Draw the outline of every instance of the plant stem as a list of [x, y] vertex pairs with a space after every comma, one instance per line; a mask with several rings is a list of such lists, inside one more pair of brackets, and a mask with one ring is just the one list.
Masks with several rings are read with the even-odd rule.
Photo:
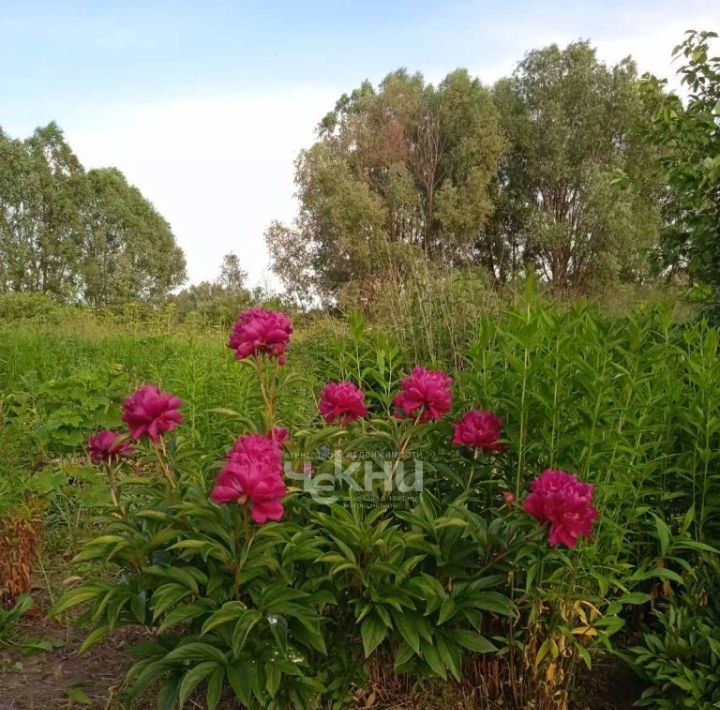
[[407, 448], [412, 438], [412, 433], [414, 429], [419, 423], [423, 412], [421, 409], [414, 421], [412, 429], [408, 430], [407, 434], [402, 441], [402, 443], [398, 450], [398, 454], [392, 467], [391, 472], [391, 480], [394, 481], [396, 471], [400, 461], [404, 455]]
[[167, 450], [162, 436], [159, 440], [159, 446], [157, 443], [153, 443], [153, 447], [155, 451], [164, 476], [170, 484], [173, 489], [176, 487], [176, 479], [169, 467], [166, 460], [167, 456]]
[[276, 374], [275, 369], [271, 370], [271, 386], [268, 391], [266, 379], [267, 365], [265, 358], [262, 356], [255, 361], [256, 369], [258, 374], [259, 386], [262, 398], [265, 405], [267, 433], [271, 431], [274, 425], [275, 414], [274, 409], [274, 405], [276, 385]]
[[111, 499], [115, 507], [119, 507], [117, 492], [116, 480], [114, 468], [109, 461], [107, 464], [107, 472], [109, 484]]

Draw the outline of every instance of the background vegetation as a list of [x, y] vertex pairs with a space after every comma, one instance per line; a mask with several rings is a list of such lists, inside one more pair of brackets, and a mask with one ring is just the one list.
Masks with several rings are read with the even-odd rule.
[[[712, 56], [713, 33], [690, 33], [675, 50], [687, 95], [680, 100], [653, 76], [638, 77], [631, 59], [605, 66], [587, 41], [529, 51], [511, 76], [488, 88], [460, 69], [435, 86], [404, 70], [392, 72], [377, 88], [367, 82], [339, 100], [295, 165], [300, 211], [294, 225], [271, 224], [265, 237], [285, 294], [249, 290], [239, 257], [227, 254], [217, 279], [177, 290], [184, 280], [184, 260], [167, 223], [116, 169], [84, 171], [54, 123], [21, 142], [0, 133], [0, 532], [21, 562], [39, 555], [33, 585], [41, 607], [52, 602], [63, 626], [76, 622], [69, 608], [90, 602], [81, 620], [93, 644], [121, 626], [152, 627], [154, 644], [143, 646], [128, 690], [158, 696], [165, 706], [191, 697], [211, 708], [231, 690], [248, 707], [385, 704], [533, 707], [607, 707], [712, 708], [720, 701], [717, 549], [720, 542], [720, 341], [715, 325], [720, 284], [720, 60]], [[412, 508], [381, 513], [312, 506], [301, 496], [290, 496], [287, 526], [265, 534], [245, 600], [266, 632], [247, 642], [268, 669], [246, 668], [240, 620], [219, 614], [229, 600], [225, 568], [199, 552], [198, 539], [235, 555], [237, 543], [217, 531], [241, 524], [206, 499], [219, 463], [237, 435], [259, 428], [264, 404], [253, 371], [234, 362], [224, 344], [237, 311], [256, 303], [288, 310], [296, 327], [276, 416], [305, 454], [333, 444], [338, 432], [319, 426], [316, 395], [327, 381], [351, 379], [365, 390], [379, 419], [387, 413], [399, 379], [418, 363], [447, 370], [455, 379], [454, 417], [475, 406], [502, 416], [508, 453], [479, 460], [450, 446], [450, 423], [441, 422], [417, 440], [430, 461], [428, 497]], [[126, 498], [122, 515], [107, 516], [108, 480], [86, 460], [86, 438], [100, 427], [119, 426], [121, 398], [146, 381], [182, 397], [185, 420], [169, 452], [181, 478], [177, 496], [153, 485]], [[532, 478], [546, 468], [563, 468], [594, 484], [600, 517], [593, 538], [571, 551], [548, 549], [522, 511], [502, 498], [507, 491], [522, 499]], [[32, 602], [24, 595], [13, 608], [0, 608], [0, 644], [52, 654], [54, 647], [17, 629]], [[615, 678], [625, 666], [638, 678], [628, 696], [582, 695], [594, 679]], [[18, 673], [16, 655], [3, 654], [3, 669]], [[380, 435], [398, 444], [389, 415]], [[375, 446], [365, 431], [347, 445]], [[67, 561], [94, 538], [73, 569]], [[69, 702], [100, 701], [75, 692]], [[140, 458], [140, 474], [156, 465]]]

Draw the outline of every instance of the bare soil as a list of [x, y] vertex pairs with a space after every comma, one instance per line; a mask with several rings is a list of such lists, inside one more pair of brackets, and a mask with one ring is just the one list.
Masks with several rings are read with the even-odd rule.
[[45, 617], [46, 606], [39, 593], [34, 593], [35, 605], [21, 621], [12, 639], [13, 644], [44, 642], [52, 645], [52, 651], [36, 650], [18, 645], [0, 646], [0, 710], [57, 710], [69, 708], [100, 708], [107, 709], [123, 707], [118, 696], [124, 675], [133, 661], [128, 650], [144, 635], [141, 629], [122, 629], [81, 656], [77, 651], [85, 636], [84, 630], [71, 626], [64, 626]]

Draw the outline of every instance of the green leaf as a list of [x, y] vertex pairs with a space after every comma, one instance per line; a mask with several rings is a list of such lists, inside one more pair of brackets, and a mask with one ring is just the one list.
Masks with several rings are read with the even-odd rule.
[[218, 610], [211, 615], [204, 623], [201, 629], [201, 635], [204, 635], [216, 627], [225, 623], [235, 622], [240, 618], [244, 617], [248, 612], [247, 606], [239, 601], [231, 601], [226, 603]]
[[207, 698], [207, 710], [214, 710], [218, 707], [220, 700], [226, 673], [225, 668], [221, 667], [215, 670], [211, 675], [208, 681]]
[[226, 668], [227, 677], [236, 696], [245, 706], [250, 706], [252, 697], [252, 687], [251, 678], [254, 671], [253, 664], [249, 661], [239, 661], [231, 665]]
[[462, 652], [456, 644], [449, 642], [445, 636], [438, 635], [436, 639], [436, 644], [440, 658], [445, 667], [449, 669], [456, 681], [461, 682], [462, 676], [461, 666], [462, 658]]
[[133, 595], [130, 599], [130, 608], [136, 620], [141, 624], [145, 624], [146, 608], [146, 600], [147, 596], [145, 591], [141, 591], [139, 594]]
[[416, 625], [415, 619], [409, 615], [401, 612], [393, 614], [393, 616], [397, 630], [411, 649], [416, 653], [420, 653], [420, 637]]
[[68, 699], [76, 703], [79, 703], [83, 705], [92, 705], [93, 703], [92, 699], [80, 688], [76, 686], [72, 686], [67, 689], [66, 692]]
[[272, 635], [278, 649], [283, 658], [287, 653], [288, 631], [287, 622], [284, 617], [277, 615], [269, 615], [266, 620]]
[[181, 709], [196, 687], [212, 673], [217, 669], [217, 663], [213, 661], [206, 661], [198, 664], [186, 673], [184, 675], [180, 684], [178, 692], [178, 704]]
[[468, 600], [475, 608], [496, 613], [501, 615], [510, 617], [514, 615], [515, 611], [515, 606], [510, 598], [500, 593], [488, 591], [482, 591], [480, 592], [475, 592]]
[[216, 664], [225, 664], [227, 660], [223, 652], [214, 646], [207, 643], [194, 641], [181, 644], [177, 646], [165, 656], [163, 660], [167, 663], [176, 663], [182, 661], [208, 660], [212, 659]]
[[247, 610], [247, 613], [238, 620], [234, 629], [231, 643], [235, 655], [238, 655], [244, 646], [250, 632], [257, 623], [262, 619], [262, 615], [256, 610]]
[[651, 514], [655, 521], [657, 534], [658, 539], [660, 543], [662, 556], [665, 557], [669, 549], [671, 537], [671, 532], [667, 524], [659, 517], [656, 514], [652, 513]]
[[361, 634], [366, 658], [370, 656], [373, 652], [387, 636], [388, 629], [380, 619], [376, 616], [371, 614], [364, 619], [361, 626]]
[[191, 574], [189, 570], [198, 571], [193, 567], [183, 568], [168, 566], [155, 565], [146, 569], [145, 573], [151, 575], [171, 580], [185, 586], [193, 592], [197, 594], [199, 592], [198, 583], [195, 577]]
[[173, 675], [165, 683], [158, 694], [156, 705], [156, 710], [175, 710], [177, 695], [182, 676], [180, 675]]
[[453, 640], [465, 648], [475, 653], [488, 653], [498, 651], [497, 647], [486, 638], [477, 632], [461, 629], [454, 629], [447, 632]]
[[79, 653], [83, 653], [100, 641], [108, 634], [111, 629], [109, 625], [105, 624], [94, 629], [84, 640], [78, 650]]
[[398, 647], [395, 656], [394, 664], [394, 668], [396, 671], [401, 667], [407, 663], [413, 656], [413, 649], [409, 647], [406, 643], [401, 643]]
[[85, 585], [66, 594], [52, 610], [51, 613], [54, 616], [58, 615], [63, 612], [87, 601], [94, 600], [99, 596], [100, 591], [97, 585]]
[[447, 679], [447, 672], [438, 652], [429, 642], [422, 641], [421, 649], [422, 655], [432, 670], [443, 679]]
[[168, 612], [164, 618], [162, 623], [158, 628], [158, 632], [162, 632], [176, 624], [188, 622], [208, 612], [207, 606], [200, 603], [190, 603], [175, 608]]
[[275, 663], [271, 663], [266, 666], [266, 689], [269, 695], [274, 698], [276, 696], [280, 686], [281, 680], [281, 671]]
[[457, 611], [457, 606], [454, 600], [450, 598], [447, 598], [441, 603], [438, 621], [439, 626], [452, 617]]
[[632, 592], [622, 595], [617, 601], [622, 604], [633, 605], [641, 605], [650, 602], [652, 598], [649, 594], [638, 592]]
[[170, 583], [161, 586], [153, 593], [151, 603], [153, 611], [153, 620], [157, 620], [162, 615], [169, 609], [176, 606], [185, 598], [191, 594], [191, 590], [182, 585], [174, 583]]

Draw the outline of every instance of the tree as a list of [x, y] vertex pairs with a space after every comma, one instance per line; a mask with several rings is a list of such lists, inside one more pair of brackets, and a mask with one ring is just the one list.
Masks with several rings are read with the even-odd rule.
[[169, 225], [136, 188], [128, 184], [121, 172], [113, 168], [88, 171], [86, 178], [87, 197], [83, 212], [83, 224], [85, 233], [82, 268], [83, 300], [95, 307], [116, 306], [136, 298], [148, 301], [156, 301], [165, 297], [169, 291], [185, 280], [185, 260], [182, 252], [176, 244]]
[[218, 279], [218, 284], [230, 292], [240, 293], [245, 290], [244, 284], [247, 278], [247, 272], [241, 268], [238, 256], [233, 253], [228, 253], [223, 258], [220, 275]]
[[635, 129], [644, 114], [635, 65], [629, 58], [610, 68], [597, 60], [594, 48], [581, 40], [561, 49], [555, 45], [528, 53], [511, 78], [502, 80], [494, 87], [494, 96], [510, 146], [500, 166], [496, 190], [497, 210], [478, 248], [501, 280], [506, 280], [515, 270], [529, 264], [536, 268], [545, 280], [562, 289], [587, 289], [606, 280], [636, 280], [644, 278], [648, 252], [656, 245], [659, 224], [658, 185], [642, 179], [654, 153], [641, 140]]
[[463, 69], [451, 73], [436, 87], [425, 82], [421, 75], [400, 70], [388, 75], [376, 90], [368, 81], [338, 101], [335, 108], [319, 123], [317, 143], [301, 153], [296, 163], [296, 181], [301, 207], [294, 229], [273, 223], [266, 235], [276, 271], [292, 291], [306, 298], [309, 277], [321, 295], [332, 298], [351, 281], [381, 281], [389, 270], [401, 274], [405, 263], [419, 254], [430, 259], [461, 263], [470, 260], [479, 235], [493, 208], [489, 192], [503, 145], [491, 94]]
[[224, 256], [221, 266], [219, 277], [213, 282], [203, 281], [183, 289], [172, 298], [181, 318], [187, 318], [193, 314], [208, 323], [230, 325], [237, 317], [238, 313], [253, 302], [253, 295], [243, 286], [248, 274], [240, 267], [237, 255], [231, 253]]
[[47, 292], [62, 298], [71, 298], [77, 289], [77, 274], [73, 267], [79, 258], [82, 235], [80, 207], [83, 193], [83, 168], [65, 141], [61, 131], [53, 122], [46, 127], [37, 129], [31, 138], [25, 141], [12, 140], [0, 131], [0, 258], [0, 290]]
[[153, 301], [164, 297], [185, 279], [185, 261], [168, 224], [136, 188], [130, 186], [119, 171], [111, 169], [85, 171], [55, 123], [49, 123], [24, 141], [10, 139], [0, 129], [0, 292], [43, 292], [65, 301], [82, 301], [96, 307], [117, 305], [136, 298]]
[[289, 297], [304, 309], [309, 305], [313, 297], [315, 280], [313, 270], [313, 258], [310, 245], [302, 241], [300, 233], [288, 227], [277, 221], [273, 221], [265, 232], [265, 237], [274, 271], [279, 277]]
[[710, 57], [710, 41], [718, 36], [712, 32], [688, 31], [684, 40], [673, 52], [674, 57], [683, 62], [678, 70], [682, 83], [690, 91], [685, 105], [677, 95], [660, 93], [665, 84], [651, 76], [644, 77], [643, 90], [652, 120], [645, 135], [661, 152], [658, 162], [662, 175], [668, 182], [664, 202], [664, 219], [661, 244], [658, 252], [661, 269], [671, 275], [686, 269], [692, 281], [699, 281], [710, 288], [712, 304], [716, 310], [720, 302], [720, 57]]

